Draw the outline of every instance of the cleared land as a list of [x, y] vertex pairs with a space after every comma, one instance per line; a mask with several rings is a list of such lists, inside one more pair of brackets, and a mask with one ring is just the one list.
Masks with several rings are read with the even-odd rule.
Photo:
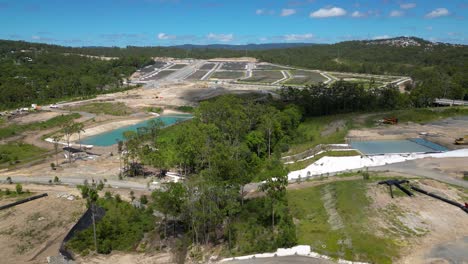
[[91, 113], [96, 114], [104, 114], [118, 116], [124, 116], [133, 113], [132, 109], [126, 106], [124, 103], [120, 102], [114, 103], [104, 102], [102, 103], [93, 103], [69, 107], [66, 109], [73, 111], [79, 111]]
[[187, 64], [175, 64], [169, 68], [170, 70], [181, 69], [187, 66]]
[[174, 70], [165, 70], [161, 71], [155, 75], [149, 78], [145, 79], [146, 80], [156, 80], [161, 79], [168, 76], [169, 75], [175, 72]]
[[315, 84], [321, 82], [325, 82], [327, 79], [317, 72], [307, 71], [302, 71], [298, 70], [296, 71], [290, 71], [292, 78], [285, 82], [285, 84], [298, 85]]
[[[0, 212], [0, 254], [2, 263], [46, 263], [46, 256], [58, 255], [58, 249], [62, 240], [68, 231], [74, 224], [84, 211], [84, 201], [80, 199], [71, 201], [65, 198], [57, 197], [57, 194], [72, 193], [78, 197], [77, 189], [57, 187], [57, 191], [46, 190], [37, 192], [36, 194], [47, 192], [49, 196], [42, 198], [7, 209]], [[0, 198], [0, 204], [6, 204], [14, 201], [18, 198], [4, 198]], [[13, 185], [0, 185], [1, 190], [7, 188], [11, 191], [16, 187]], [[29, 188], [29, 186], [23, 186], [23, 190]]]
[[285, 66], [284, 67], [276, 65], [270, 64], [257, 64], [256, 67], [256, 69], [261, 70], [284, 70], [289, 68]]
[[237, 79], [241, 78], [245, 76], [245, 72], [241, 71], [217, 71], [213, 74], [212, 74], [210, 78], [213, 79]]
[[250, 82], [261, 83], [265, 83], [269, 84], [284, 78], [283, 74], [279, 71], [257, 71], [259, 70], [251, 72], [253, 73], [252, 77], [243, 80], [243, 81]]
[[211, 70], [215, 65], [215, 63], [205, 63], [204, 65], [200, 67], [200, 70]]
[[199, 70], [193, 73], [193, 74], [186, 78], [186, 80], [194, 81], [199, 80], [209, 72], [206, 70]]
[[[351, 260], [368, 261], [374, 263], [392, 263], [396, 261], [401, 261], [407, 263], [425, 263], [426, 253], [430, 252], [440, 243], [444, 243], [448, 240], [455, 240], [459, 237], [467, 236], [466, 225], [466, 213], [455, 207], [429, 197], [417, 194], [412, 199], [399, 190], [395, 190], [395, 199], [391, 198], [386, 187], [377, 185], [377, 181], [384, 179], [372, 176], [370, 180], [346, 180], [334, 182], [288, 192], [289, 205], [295, 220], [299, 244], [310, 245], [314, 251], [332, 256]], [[441, 193], [455, 200], [461, 201], [466, 195], [465, 191], [431, 180], [410, 180], [428, 191]], [[466, 258], [468, 253], [459, 250], [456, 254]], [[314, 182], [305, 182], [304, 186]], [[410, 262], [404, 261], [411, 258]]]
[[221, 68], [223, 70], [245, 70], [247, 65], [247, 63], [243, 62], [224, 62]]

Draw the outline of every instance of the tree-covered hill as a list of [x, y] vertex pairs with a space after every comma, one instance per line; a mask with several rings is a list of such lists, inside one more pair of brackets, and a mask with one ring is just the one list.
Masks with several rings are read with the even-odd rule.
[[[434, 43], [417, 38], [398, 37], [393, 39], [365, 41], [349, 41], [332, 44], [325, 44], [264, 50], [241, 50], [222, 48], [212, 48], [218, 46], [199, 46], [195, 49], [182, 49], [174, 47], [141, 47], [129, 46], [124, 48], [116, 47], [71, 47], [14, 41], [0, 40], [0, 91], [2, 95], [0, 102], [3, 108], [10, 107], [34, 100], [45, 101], [54, 98], [91, 95], [102, 92], [110, 87], [118, 89], [120, 80], [131, 73], [139, 67], [150, 63], [149, 57], [164, 57], [208, 59], [218, 57], [254, 57], [262, 61], [307, 68], [335, 71], [380, 74], [387, 74], [411, 76], [415, 81], [415, 86], [411, 88], [415, 97], [420, 96], [425, 98], [424, 102], [428, 102], [432, 98], [441, 97], [468, 100], [468, 46], [438, 43]], [[115, 57], [120, 59], [110, 61], [106, 61], [64, 54], [73, 54]]]
[[40, 44], [33, 44], [22, 42], [0, 42], [0, 109], [6, 109], [21, 106], [26, 106], [31, 103], [43, 104], [66, 98], [77, 97], [87, 97], [100, 93], [122, 89], [122, 80], [127, 77], [140, 67], [151, 63], [150, 58], [127, 56], [108, 61], [81, 56], [64, 54], [67, 48]]

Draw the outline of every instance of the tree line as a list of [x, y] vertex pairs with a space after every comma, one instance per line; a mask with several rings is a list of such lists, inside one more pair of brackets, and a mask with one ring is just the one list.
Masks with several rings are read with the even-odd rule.
[[7, 109], [28, 105], [32, 103], [45, 104], [67, 98], [80, 97], [89, 97], [97, 94], [125, 89], [122, 81], [129, 76], [139, 68], [152, 63], [151, 59], [140, 57], [124, 57], [114, 60], [107, 61], [75, 55], [67, 55], [60, 53], [44, 51], [28, 52], [9, 52], [3, 51], [0, 55], [0, 96], [0, 109]]

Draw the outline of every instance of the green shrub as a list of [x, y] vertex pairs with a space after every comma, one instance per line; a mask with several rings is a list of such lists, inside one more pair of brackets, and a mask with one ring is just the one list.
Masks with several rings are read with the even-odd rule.
[[[144, 233], [148, 232], [154, 228], [154, 217], [152, 211], [135, 208], [130, 203], [119, 201], [116, 199], [110, 198], [106, 195], [106, 199], [99, 199], [97, 204], [106, 210], [106, 214], [101, 220], [96, 223], [97, 249], [98, 253], [107, 254], [114, 250], [123, 251], [127, 251], [134, 250], [143, 237]], [[85, 252], [88, 250], [94, 251], [93, 227], [91, 227], [78, 233], [67, 243], [67, 247], [76, 252]]]
[[18, 194], [22, 194], [23, 190], [22, 192], [22, 185], [19, 183], [17, 183], [15, 189], [16, 187], [16, 193]]

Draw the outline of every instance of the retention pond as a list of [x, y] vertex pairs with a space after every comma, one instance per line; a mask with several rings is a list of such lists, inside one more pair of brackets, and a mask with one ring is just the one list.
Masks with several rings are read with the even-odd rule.
[[[84, 138], [81, 141], [81, 143], [86, 145], [103, 146], [110, 146], [117, 143], [118, 140], [123, 140], [123, 133], [126, 131], [134, 131], [136, 132], [138, 128], [144, 127], [148, 126], [148, 123], [151, 119], [136, 124], [134, 125], [122, 127], [111, 131]], [[192, 115], [179, 114], [181, 115], [173, 115], [161, 116], [153, 119], [160, 119], [163, 122], [165, 127], [172, 125], [176, 123], [184, 121], [192, 118]]]

